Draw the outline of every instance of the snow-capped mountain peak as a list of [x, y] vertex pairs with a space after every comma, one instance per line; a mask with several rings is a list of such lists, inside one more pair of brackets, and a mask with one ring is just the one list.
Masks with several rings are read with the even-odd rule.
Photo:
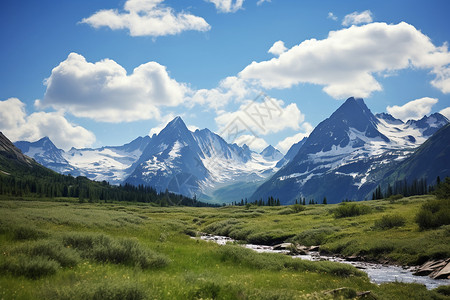
[[180, 117], [176, 117], [156, 136], [152, 138], [152, 142], [147, 147], [138, 161], [135, 171], [127, 178], [126, 183], [151, 185], [160, 190], [168, 189], [173, 192], [181, 193], [190, 196], [202, 194], [211, 194], [217, 185], [223, 186], [237, 181], [262, 179], [267, 177], [275, 166], [275, 161], [252, 151], [247, 145], [239, 146], [235, 144], [229, 144], [221, 137], [207, 129], [198, 130], [191, 132]]
[[15, 143], [16, 147], [17, 147], [26, 155], [34, 159], [39, 163], [44, 165], [48, 163], [67, 164], [67, 161], [63, 157], [63, 150], [57, 148], [53, 143], [48, 137], [44, 137], [39, 140], [35, 142], [20, 141]]
[[132, 165], [141, 155], [143, 150], [149, 142], [151, 138], [147, 136], [138, 138], [129, 143], [122, 146], [109, 146], [96, 149], [87, 148], [83, 149], [72, 148], [66, 152], [56, 147], [47, 136], [35, 142], [27, 142], [21, 141], [16, 143], [16, 146], [29, 156], [33, 158], [39, 163], [57, 172], [64, 174], [70, 174], [74, 176], [82, 175], [92, 179], [100, 181], [105, 180], [113, 184], [120, 184], [130, 174]]
[[284, 155], [278, 150], [271, 145], [270, 145], [260, 152], [260, 155], [268, 160], [273, 161], [278, 161], [283, 158]]
[[[346, 198], [351, 199], [357, 196], [364, 198], [372, 189], [378, 175], [383, 169], [393, 161], [400, 161], [407, 157], [433, 133], [449, 121], [441, 115], [435, 114], [417, 121], [409, 121], [405, 123], [387, 114], [373, 115], [362, 99], [348, 98], [332, 115], [317, 126], [299, 149], [297, 154], [267, 182], [260, 186], [253, 196], [252, 200], [273, 196], [284, 200], [284, 203], [293, 203], [296, 197], [303, 196], [313, 197], [317, 199], [326, 196], [332, 202], [339, 202]], [[327, 192], [333, 190], [333, 195]]]

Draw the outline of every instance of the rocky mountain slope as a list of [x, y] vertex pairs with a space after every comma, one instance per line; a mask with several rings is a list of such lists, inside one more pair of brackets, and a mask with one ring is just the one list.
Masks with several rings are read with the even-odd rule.
[[300, 148], [295, 157], [275, 174], [272, 178], [260, 186], [252, 196], [252, 200], [273, 196], [282, 199], [283, 204], [292, 203], [297, 199], [303, 197], [320, 202], [326, 196], [329, 203], [335, 203], [347, 199], [363, 199], [368, 198], [373, 189], [385, 175], [391, 163], [402, 160], [411, 155], [415, 149], [440, 128], [449, 122], [445, 117], [437, 113], [417, 121], [409, 121], [405, 123], [387, 114], [373, 115], [362, 99], [350, 98], [327, 119], [318, 125]]

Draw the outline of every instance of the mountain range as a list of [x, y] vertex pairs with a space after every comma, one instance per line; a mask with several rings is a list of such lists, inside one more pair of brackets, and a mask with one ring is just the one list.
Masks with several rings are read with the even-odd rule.
[[353, 200], [369, 199], [372, 192], [396, 163], [412, 155], [415, 149], [423, 143], [440, 128], [448, 123], [447, 119], [439, 113], [424, 117], [418, 121], [412, 120], [404, 122], [385, 113], [374, 115], [367, 107], [362, 99], [356, 99], [351, 97], [328, 118], [320, 123], [312, 132], [300, 148], [295, 157], [256, 190], [251, 199], [264, 199], [269, 196], [283, 199], [283, 203], [294, 203], [295, 199], [304, 198], [321, 202], [325, 196], [328, 203], [336, 203], [346, 199]]
[[[227, 143], [223, 138], [207, 129], [191, 132], [180, 117], [175, 117], [158, 135], [140, 137], [123, 146], [79, 149], [73, 148], [66, 152], [56, 147], [47, 137], [35, 142], [25, 142], [21, 141], [14, 143], [24, 153], [43, 165], [60, 173], [76, 176], [82, 175], [94, 180], [101, 181], [105, 180], [113, 184], [127, 184], [152, 186], [161, 191], [167, 190], [191, 197], [195, 196], [210, 200], [216, 189], [238, 183], [255, 181], [260, 182], [274, 173], [276, 163], [283, 158], [283, 154], [270, 145], [260, 153], [250, 150], [248, 146]], [[228, 198], [226, 193], [222, 199]], [[251, 191], [246, 194], [251, 195]]]
[[415, 120], [405, 122], [385, 113], [373, 115], [362, 99], [349, 98], [328, 118], [319, 124], [310, 135], [293, 145], [284, 156], [271, 145], [259, 153], [250, 150], [248, 146], [227, 143], [223, 138], [207, 129], [190, 131], [180, 117], [176, 117], [157, 135], [140, 137], [122, 146], [64, 150], [57, 148], [47, 137], [35, 142], [15, 142], [16, 146], [25, 154], [47, 167], [63, 174], [82, 175], [98, 181], [104, 180], [114, 184], [125, 184], [152, 186], [161, 191], [165, 190], [213, 202], [231, 202], [246, 198], [256, 200], [273, 196], [280, 199], [283, 204], [289, 204], [302, 197], [319, 201], [326, 196], [329, 203], [339, 202], [345, 199], [361, 200], [369, 197], [376, 186], [394, 174], [393, 168], [414, 155], [414, 151], [430, 137], [449, 122], [445, 117], [437, 113]]

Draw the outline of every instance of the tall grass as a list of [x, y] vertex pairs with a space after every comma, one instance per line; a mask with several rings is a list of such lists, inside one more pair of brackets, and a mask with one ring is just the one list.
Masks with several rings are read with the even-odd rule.
[[305, 271], [326, 273], [344, 277], [353, 276], [366, 276], [366, 274], [349, 265], [336, 263], [327, 261], [315, 262], [292, 258], [283, 254], [263, 253], [257, 253], [249, 249], [233, 245], [225, 245], [219, 248], [220, 258], [224, 261], [246, 266], [250, 268], [262, 270], [277, 270], [275, 271], [286, 270]]
[[340, 230], [338, 227], [334, 226], [329, 226], [327, 227], [322, 227], [305, 230], [302, 232], [298, 234], [291, 239], [291, 242], [297, 243], [302, 245], [309, 246], [320, 245], [324, 243], [327, 238], [327, 237]]
[[37, 256], [31, 257], [24, 255], [20, 255], [18, 256], [10, 256], [0, 263], [0, 267], [1, 273], [8, 273], [17, 276], [23, 276], [32, 279], [37, 279], [44, 276], [55, 274], [60, 266], [58, 262], [47, 257], [41, 256]]
[[243, 223], [237, 219], [233, 218], [232, 219], [228, 219], [215, 222], [210, 224], [203, 229], [207, 233], [223, 236], [230, 236], [231, 231], [237, 226], [235, 225], [240, 225]]
[[63, 237], [63, 242], [65, 247], [71, 247], [78, 250], [81, 254], [84, 257], [93, 259], [99, 262], [105, 262], [135, 266], [145, 269], [152, 268], [158, 268], [163, 267], [169, 264], [169, 259], [162, 255], [144, 248], [136, 240], [130, 239], [114, 239], [106, 235], [100, 234], [72, 233], [74, 234], [68, 234]]
[[[442, 299], [449, 290], [427, 291], [424, 286], [403, 284], [375, 285], [370, 283], [365, 275], [350, 266], [327, 262], [310, 262], [281, 255], [260, 254], [232, 245], [222, 246], [191, 239], [184, 234], [199, 231], [210, 225], [211, 233], [218, 234], [222, 230], [235, 239], [271, 242], [291, 237], [304, 244], [322, 243], [321, 249], [353, 255], [388, 257], [398, 262], [408, 263], [449, 256], [450, 225], [419, 232], [413, 218], [423, 203], [432, 196], [406, 198], [392, 203], [388, 201], [371, 201], [356, 204], [371, 207], [372, 213], [351, 218], [335, 218], [331, 212], [339, 205], [311, 206], [301, 213], [279, 214], [287, 207], [254, 207], [196, 208], [173, 207], [169, 208], [150, 207], [145, 205], [90, 204], [20, 201], [0, 201], [0, 298], [9, 299], [310, 299], [334, 298], [325, 292], [343, 287], [358, 291], [370, 290], [377, 299]], [[405, 226], [384, 231], [372, 229], [375, 222], [388, 214], [405, 216]], [[162, 263], [154, 263], [146, 269], [146, 262], [154, 260], [151, 252], [162, 258]], [[27, 227], [20, 236], [13, 236], [12, 228]], [[80, 262], [71, 268], [70, 258], [74, 254]], [[151, 269], [154, 265], [167, 266], [159, 269]], [[167, 265], [168, 256], [173, 262]]]
[[136, 300], [151, 299], [153, 298], [143, 286], [139, 284], [127, 281], [108, 280], [102, 280], [98, 281], [85, 281], [75, 287], [62, 287], [48, 286], [42, 293], [44, 298], [52, 299], [83, 300]]
[[42, 238], [48, 237], [48, 234], [45, 232], [36, 228], [28, 226], [20, 226], [18, 227], [14, 227], [11, 229], [13, 237], [13, 239], [18, 240], [34, 240]]
[[72, 267], [76, 266], [80, 262], [80, 258], [79, 254], [75, 251], [71, 249], [65, 247], [59, 242], [55, 240], [42, 240], [37, 242], [27, 243], [15, 249], [15, 253], [16, 252], [26, 255], [30, 257], [43, 257], [57, 262], [60, 266], [65, 267]]

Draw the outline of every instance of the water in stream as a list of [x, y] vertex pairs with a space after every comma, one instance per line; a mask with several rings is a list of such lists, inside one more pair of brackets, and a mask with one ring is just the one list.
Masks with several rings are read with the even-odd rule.
[[[367, 273], [371, 281], [372, 282], [378, 284], [389, 282], [393, 282], [416, 283], [425, 285], [430, 290], [442, 285], [450, 285], [450, 279], [433, 279], [427, 276], [414, 276], [413, 274], [416, 268], [412, 267], [407, 268], [393, 265], [386, 265], [374, 263], [370, 263], [359, 261], [348, 261], [342, 258], [331, 256], [327, 256], [321, 255], [317, 252], [311, 252], [307, 255], [296, 255], [292, 257], [313, 261], [326, 260], [353, 265], [355, 267]], [[243, 244], [244, 247], [251, 249], [257, 252], [278, 253], [289, 253], [285, 250], [274, 250], [272, 246], [257, 245], [247, 244]], [[209, 235], [205, 235], [200, 237], [201, 240], [212, 241], [218, 244], [223, 245], [229, 242], [234, 242], [234, 240], [228, 237]]]

